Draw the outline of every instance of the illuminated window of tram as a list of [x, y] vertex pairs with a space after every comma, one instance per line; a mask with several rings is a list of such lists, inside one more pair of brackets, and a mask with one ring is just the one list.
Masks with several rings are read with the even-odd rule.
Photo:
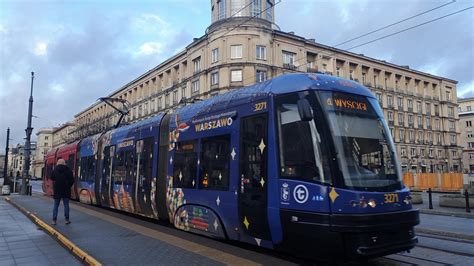
[[230, 135], [219, 136], [201, 139], [201, 146], [199, 170], [199, 189], [228, 190], [229, 182], [229, 165], [230, 143]]
[[280, 97], [277, 101], [277, 114], [279, 122], [280, 148], [280, 155], [281, 169], [280, 173], [282, 178], [300, 179], [305, 181], [330, 182], [324, 175], [324, 171], [323, 164], [326, 165], [327, 158], [323, 154], [321, 145], [322, 139], [319, 131], [314, 120], [308, 121], [302, 121], [299, 115], [297, 105], [298, 95]]
[[174, 166], [173, 169], [173, 186], [179, 188], [195, 188], [196, 183], [196, 179], [197, 151], [197, 141], [193, 140], [194, 141], [185, 141], [176, 143], [175, 153], [173, 161]]

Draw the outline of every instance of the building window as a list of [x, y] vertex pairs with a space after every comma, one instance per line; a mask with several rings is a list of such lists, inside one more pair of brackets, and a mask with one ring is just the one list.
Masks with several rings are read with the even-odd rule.
[[216, 48], [212, 50], [211, 53], [211, 62], [214, 63], [218, 62], [219, 60], [219, 48]]
[[467, 106], [466, 109], [468, 111], [472, 111], [472, 110], [471, 106]]
[[435, 121], [435, 129], [438, 130], [440, 129], [440, 121], [441, 120], [437, 119]]
[[450, 117], [454, 116], [454, 108], [452, 107], [448, 107], [448, 116], [452, 116]]
[[451, 134], [450, 137], [451, 144], [456, 144], [456, 135], [455, 134]]
[[409, 132], [409, 139], [412, 143], [414, 140], [414, 132], [415, 131], [411, 130]]
[[49, 138], [49, 136], [45, 136], [45, 138], [43, 139], [48, 140]]
[[242, 80], [242, 70], [232, 70], [231, 73], [231, 82], [241, 82]]
[[272, 0], [266, 0], [266, 9], [265, 7], [266, 12], [266, 16], [267, 20], [272, 21], [273, 21], [272, 11], [274, 3], [274, 1]]
[[411, 157], [415, 157], [416, 155], [416, 148], [411, 148]]
[[402, 129], [399, 130], [399, 136], [400, 134], [399, 138], [401, 142], [403, 142], [405, 138], [405, 131]]
[[340, 67], [336, 67], [336, 76], [339, 77], [341, 76], [340, 69]]
[[458, 157], [457, 156], [457, 152], [456, 151], [452, 151], [452, 158]]
[[442, 138], [441, 133], [437, 133], [437, 141], [438, 145], [441, 145], [442, 143]]
[[398, 97], [397, 100], [397, 105], [399, 109], [403, 109], [403, 98], [402, 97]]
[[401, 126], [403, 124], [404, 118], [404, 114], [401, 112], [399, 112], [398, 115], [398, 120]]
[[288, 66], [292, 66], [294, 65], [295, 53], [287, 52], [288, 51], [283, 51], [282, 55], [283, 57], [283, 64]]
[[431, 118], [430, 117], [426, 117], [426, 124], [429, 129], [431, 126]]
[[215, 73], [211, 73], [211, 85], [217, 85], [219, 82], [219, 73], [217, 72], [213, 72]]
[[243, 10], [245, 6], [245, 4], [244, 0], [231, 0], [231, 16], [236, 16], [234, 17], [243, 16]]
[[418, 128], [422, 128], [423, 126], [423, 120], [421, 115], [420, 114], [417, 118], [419, 119], [417, 119], [418, 123]]
[[421, 131], [419, 131], [418, 135], [418, 139], [420, 143], [423, 142], [424, 136], [423, 132]]
[[446, 91], [446, 100], [449, 100], [447, 101], [451, 100], [451, 92], [450, 91]]
[[166, 94], [165, 97], [165, 105], [167, 108], [170, 104], [170, 99], [169, 94]]
[[267, 72], [264, 70], [257, 70], [256, 73], [256, 81], [257, 83], [265, 81], [267, 78]]
[[408, 121], [409, 125], [413, 125], [413, 116], [414, 115], [410, 114], [408, 116]]
[[422, 105], [421, 101], [417, 101], [417, 111], [418, 113], [422, 113]]
[[186, 98], [186, 87], [183, 87], [182, 89], [181, 96], [182, 98]]
[[198, 93], [200, 89], [199, 82], [199, 80], [196, 80], [192, 82], [192, 91], [193, 95], [194, 93]]
[[389, 108], [393, 106], [393, 96], [389, 95], [387, 95], [387, 104]]
[[177, 104], [178, 102], [178, 91], [177, 90], [173, 92], [173, 104]]
[[429, 157], [433, 157], [433, 149], [429, 149]]
[[442, 150], [438, 150], [438, 158], [443, 158], [443, 151]]
[[252, 14], [250, 14], [254, 17], [261, 17], [262, 9], [262, 5], [261, 0], [252, 0]]
[[48, 146], [49, 143], [47, 142], [46, 141], [44, 145], [47, 146]]
[[377, 100], [379, 101], [379, 104], [382, 104], [382, 94], [380, 93], [376, 93]]
[[218, 0], [218, 19], [224, 19], [226, 16], [226, 6], [225, 4], [226, 0]]
[[412, 112], [413, 110], [413, 100], [412, 99], [408, 99], [407, 101], [407, 105], [409, 109], [411, 109]]
[[472, 121], [468, 120], [470, 121], [466, 121], [466, 127], [472, 127]]
[[389, 111], [387, 112], [388, 116], [388, 121], [393, 121], [393, 112], [391, 111]]
[[407, 153], [406, 155], [406, 149], [407, 148], [403, 147], [401, 149], [401, 155], [402, 157], [406, 157]]
[[202, 58], [198, 57], [197, 58], [193, 60], [194, 68], [194, 73], [196, 73], [200, 71], [201, 69], [201, 59]]
[[237, 59], [242, 58], [242, 45], [231, 45], [231, 59]]
[[455, 122], [453, 120], [449, 120], [449, 129], [451, 130], [455, 130]]
[[256, 48], [256, 59], [258, 59], [265, 60], [266, 58], [266, 47], [261, 45], [257, 45]]
[[162, 97], [159, 97], [158, 100], [157, 105], [158, 105], [157, 109], [158, 107], [158, 111], [162, 109]]
[[431, 113], [431, 104], [430, 103], [426, 103], [425, 106], [425, 111], [427, 115], [430, 115]]

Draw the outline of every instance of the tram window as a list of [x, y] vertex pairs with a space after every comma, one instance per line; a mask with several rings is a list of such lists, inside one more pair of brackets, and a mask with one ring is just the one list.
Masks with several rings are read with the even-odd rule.
[[134, 163], [134, 156], [133, 151], [122, 151], [118, 153], [117, 153], [113, 166], [113, 172], [114, 182], [117, 183], [132, 183], [135, 170]]
[[71, 156], [70, 154], [66, 163], [68, 167], [72, 170], [74, 169], [74, 154], [71, 154]]
[[111, 160], [110, 153], [110, 146], [105, 146], [103, 150], [102, 172], [102, 176], [109, 176], [110, 174], [110, 158]]
[[142, 145], [139, 149], [137, 149], [140, 154], [140, 159], [139, 163], [140, 171], [140, 176], [146, 179], [151, 179], [152, 171], [153, 150], [154, 140], [152, 137], [139, 141], [137, 141], [137, 146], [141, 143], [143, 143], [139, 145]]
[[199, 189], [228, 190], [229, 184], [229, 173], [230, 135], [224, 135], [222, 136], [203, 138], [201, 141], [199, 175]]
[[196, 183], [196, 170], [197, 160], [196, 141], [195, 140], [191, 141], [177, 142], [174, 161], [173, 176], [173, 186], [180, 188], [195, 188]]
[[279, 125], [279, 131], [281, 173], [281, 177], [286, 178], [298, 179], [306, 181], [330, 182], [324, 175], [324, 168], [328, 168], [328, 164], [327, 153], [322, 151], [323, 146], [320, 132], [314, 120], [308, 121], [302, 121], [299, 115], [297, 102], [299, 98], [297, 94], [280, 97], [277, 101], [277, 110]]
[[81, 168], [80, 173], [80, 180], [83, 181], [89, 181], [93, 180], [94, 173], [95, 167], [94, 168], [95, 164], [94, 156], [89, 156], [85, 157], [82, 157], [80, 160], [80, 164]]

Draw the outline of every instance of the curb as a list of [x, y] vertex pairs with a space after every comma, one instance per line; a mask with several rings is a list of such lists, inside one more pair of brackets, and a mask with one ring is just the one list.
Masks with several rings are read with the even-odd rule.
[[19, 205], [12, 201], [11, 201], [10, 197], [5, 197], [5, 201], [6, 201], [19, 210], [26, 216], [31, 220], [44, 231], [54, 238], [56, 240], [70, 251], [71, 253], [85, 264], [93, 266], [102, 266], [102, 264], [94, 258], [78, 247], [71, 241], [55, 229], [43, 221], [38, 217], [23, 207]]
[[474, 214], [470, 213], [462, 213], [446, 212], [434, 210], [426, 209], [419, 209], [420, 213], [426, 214], [439, 215], [444, 216], [448, 216], [462, 218], [474, 219]]
[[431, 235], [435, 235], [440, 236], [453, 238], [466, 240], [473, 241], [474, 241], [474, 235], [467, 235], [453, 232], [439, 231], [425, 228], [421, 228], [415, 227], [415, 232], [418, 233], [426, 234]]

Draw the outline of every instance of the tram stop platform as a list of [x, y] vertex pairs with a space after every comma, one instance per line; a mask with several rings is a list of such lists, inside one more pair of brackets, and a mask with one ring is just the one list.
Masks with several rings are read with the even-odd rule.
[[[39, 249], [50, 247], [55, 238], [64, 248], [56, 243], [56, 247], [61, 248], [72, 259], [71, 253], [78, 259], [73, 262], [82, 262], [93, 265], [128, 265], [132, 264], [149, 265], [222, 265], [226, 264], [235, 265], [255, 265], [259, 264], [286, 265], [293, 263], [274, 256], [256, 247], [216, 240], [175, 229], [164, 222], [153, 221], [101, 208], [86, 205], [74, 202], [70, 202], [70, 214], [71, 224], [65, 225], [63, 215], [64, 210], [62, 202], [59, 209], [57, 225], [51, 225], [53, 203], [53, 199], [37, 194], [31, 196], [12, 195], [1, 202], [0, 208], [9, 203], [21, 211], [23, 216], [25, 222], [30, 224], [29, 231], [34, 230], [36, 234], [43, 236], [40, 241], [24, 237], [25, 245], [32, 241]], [[1, 215], [0, 225], [9, 221]], [[41, 263], [34, 264], [54, 265], [56, 261]], [[30, 218], [42, 231], [38, 230], [26, 217]], [[3, 251], [0, 237], [0, 255]], [[16, 225], [25, 229], [25, 225]], [[50, 252], [58, 252], [56, 248]]]

